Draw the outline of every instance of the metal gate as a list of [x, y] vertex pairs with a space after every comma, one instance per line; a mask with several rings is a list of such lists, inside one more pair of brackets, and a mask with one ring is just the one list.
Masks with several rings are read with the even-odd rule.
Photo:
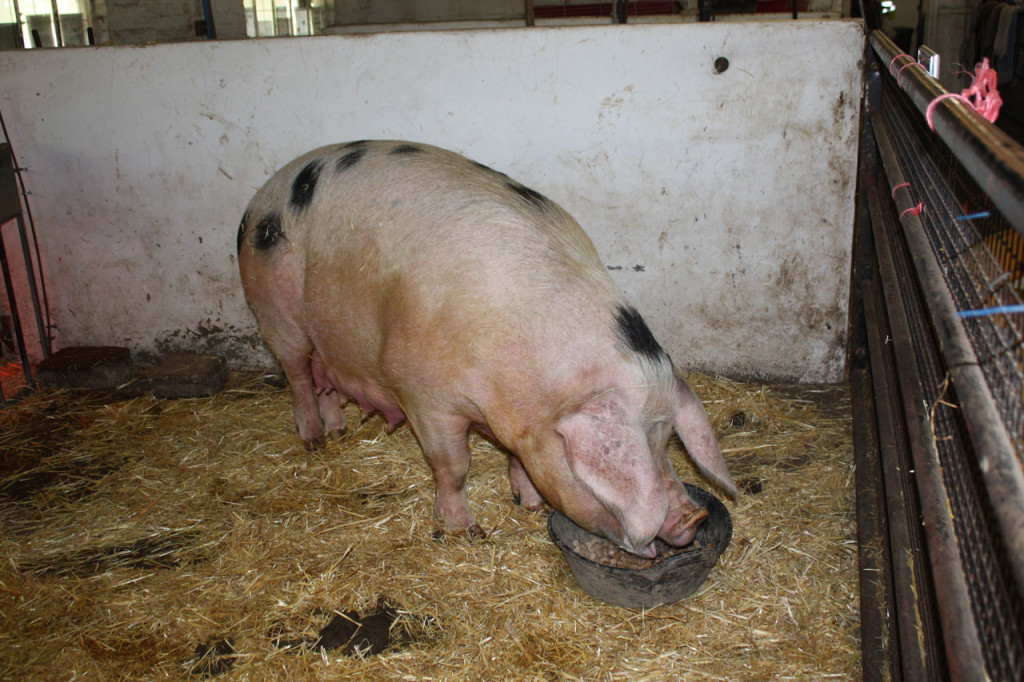
[[944, 99], [934, 105], [934, 132], [924, 116], [943, 88], [880, 32], [870, 34], [868, 93], [861, 148], [851, 321], [851, 381], [855, 402], [863, 653], [865, 679], [1024, 679], [1024, 341], [1024, 149], [959, 100]]

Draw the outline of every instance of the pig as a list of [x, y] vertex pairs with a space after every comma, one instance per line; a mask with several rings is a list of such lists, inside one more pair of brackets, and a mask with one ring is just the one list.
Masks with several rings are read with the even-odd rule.
[[484, 165], [434, 146], [400, 141], [366, 140], [318, 148], [286, 164], [259, 189], [246, 208], [237, 236], [238, 259], [244, 291], [266, 344], [281, 365], [291, 390], [297, 433], [310, 449], [322, 446], [326, 434], [345, 433], [344, 403], [353, 398], [366, 414], [380, 411], [391, 429], [408, 419], [435, 479], [434, 514], [448, 529], [479, 532], [465, 489], [470, 462], [468, 431], [474, 428], [505, 447], [513, 499], [529, 509], [541, 509], [546, 502], [586, 529], [641, 557], [656, 557], [656, 537], [675, 547], [689, 545], [707, 513], [689, 498], [665, 452], [673, 426], [699, 470], [734, 499], [737, 494], [702, 403], [683, 380], [641, 316], [610, 277], [589, 237], [572, 217], [551, 199]]

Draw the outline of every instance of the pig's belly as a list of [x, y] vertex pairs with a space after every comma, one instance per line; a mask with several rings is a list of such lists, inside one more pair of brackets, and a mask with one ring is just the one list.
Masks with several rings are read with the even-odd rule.
[[319, 394], [336, 393], [340, 402], [345, 402], [350, 399], [355, 400], [365, 414], [376, 411], [381, 413], [387, 421], [391, 430], [407, 418], [390, 391], [372, 382], [355, 377], [340, 370], [325, 362], [319, 351], [314, 351], [311, 357], [313, 376]]

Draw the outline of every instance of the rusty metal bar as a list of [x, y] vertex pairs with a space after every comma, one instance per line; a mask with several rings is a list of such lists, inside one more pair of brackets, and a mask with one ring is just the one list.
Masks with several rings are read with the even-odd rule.
[[853, 399], [853, 437], [856, 460], [855, 474], [857, 495], [856, 500], [862, 663], [862, 679], [866, 682], [877, 682], [894, 679], [892, 668], [891, 634], [887, 616], [892, 611], [888, 597], [891, 592], [891, 560], [888, 554], [888, 536], [878, 433], [875, 418], [876, 407], [869, 368], [856, 368], [851, 371], [850, 382]]
[[[849, 378], [852, 398], [853, 440], [855, 459], [856, 507], [857, 524], [862, 678], [866, 682], [899, 681], [898, 653], [890, 617], [894, 609], [890, 599], [894, 589], [888, 539], [889, 535], [874, 389], [871, 377], [872, 363], [868, 336], [870, 327], [865, 311], [866, 305], [873, 305], [874, 251], [866, 189], [877, 184], [878, 159], [869, 123], [865, 120], [861, 128], [858, 161], [858, 187], [853, 245], [848, 356]], [[880, 87], [872, 87], [879, 79], [878, 71], [869, 68], [866, 73], [868, 95], [865, 104], [870, 109], [877, 104]], [[872, 52], [866, 49], [866, 63], [877, 62]]]
[[[878, 215], [875, 232], [879, 263], [892, 330], [892, 344], [901, 375], [902, 408], [907, 412], [908, 433], [913, 457], [931, 568], [943, 597], [937, 601], [950, 674], [955, 679], [973, 679], [985, 670], [980, 641], [972, 611], [945, 486], [936, 448], [929, 411], [924, 398], [909, 329], [899, 292], [899, 286], [888, 238], [881, 229], [882, 209], [876, 190], [869, 195], [873, 216]], [[895, 185], [904, 181], [884, 128], [875, 118], [872, 122], [880, 154], [889, 182]], [[905, 227], [910, 219], [919, 222], [916, 216], [905, 212], [902, 219]], [[911, 260], [919, 261], [919, 254], [913, 252]]]
[[[916, 380], [916, 372], [907, 377], [896, 338], [908, 339], [901, 301], [893, 293], [895, 275], [890, 244], [884, 228], [881, 203], [873, 189], [869, 193], [880, 280], [877, 305], [873, 298], [865, 297], [865, 313], [869, 323], [869, 339], [872, 361], [872, 381], [875, 389], [880, 448], [883, 453], [883, 478], [894, 581], [895, 624], [900, 648], [899, 660], [904, 678], [911, 681], [943, 679], [942, 657], [933, 649], [940, 644], [937, 630], [943, 629], [935, 622], [936, 600], [927, 565], [935, 573], [935, 555], [930, 543], [923, 543], [919, 517], [924, 515], [916, 463], [921, 445], [911, 414], [907, 414], [905, 393]], [[923, 549], [924, 544], [928, 545], [929, 555]], [[963, 613], [971, 613], [968, 605]]]
[[[869, 486], [858, 490], [858, 505], [873, 505], [865, 512], [878, 516], [866, 519], [874, 522], [878, 540], [866, 535], [859, 551], [869, 566], [876, 569], [873, 588], [885, 592], [866, 595], [868, 599], [880, 602], [877, 608], [884, 611], [883, 623], [873, 638], [878, 639], [889, 669], [872, 672], [884, 680], [923, 679], [923, 663], [927, 658], [924, 641], [910, 634], [923, 631], [920, 619], [923, 614], [916, 603], [917, 595], [926, 591], [916, 578], [913, 563], [907, 561], [909, 547], [914, 544], [907, 521], [911, 515], [905, 490], [897, 476], [898, 462], [892, 462], [900, 447], [897, 428], [898, 410], [894, 410], [892, 393], [884, 353], [889, 328], [880, 328], [880, 315], [884, 313], [884, 303], [876, 304], [877, 288], [866, 282], [864, 302], [866, 338], [872, 360], [862, 379], [873, 388], [870, 400], [862, 408], [870, 421], [869, 444], [875, 448], [876, 459], [862, 457], [857, 464], [858, 484]], [[858, 528], [858, 540], [870, 528]], [[865, 681], [872, 678], [866, 665], [864, 671]], [[858, 525], [866, 514], [858, 511]]]

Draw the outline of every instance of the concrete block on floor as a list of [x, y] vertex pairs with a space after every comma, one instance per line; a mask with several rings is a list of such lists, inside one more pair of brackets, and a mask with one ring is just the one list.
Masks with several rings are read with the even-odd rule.
[[212, 354], [175, 353], [167, 355], [159, 365], [146, 374], [154, 396], [162, 398], [186, 398], [213, 396], [223, 388], [228, 378], [229, 370], [224, 356]]
[[132, 380], [133, 366], [130, 351], [124, 347], [98, 346], [77, 346], [62, 349], [40, 362], [35, 371], [34, 378], [39, 385], [67, 388], [82, 388], [112, 390]]

